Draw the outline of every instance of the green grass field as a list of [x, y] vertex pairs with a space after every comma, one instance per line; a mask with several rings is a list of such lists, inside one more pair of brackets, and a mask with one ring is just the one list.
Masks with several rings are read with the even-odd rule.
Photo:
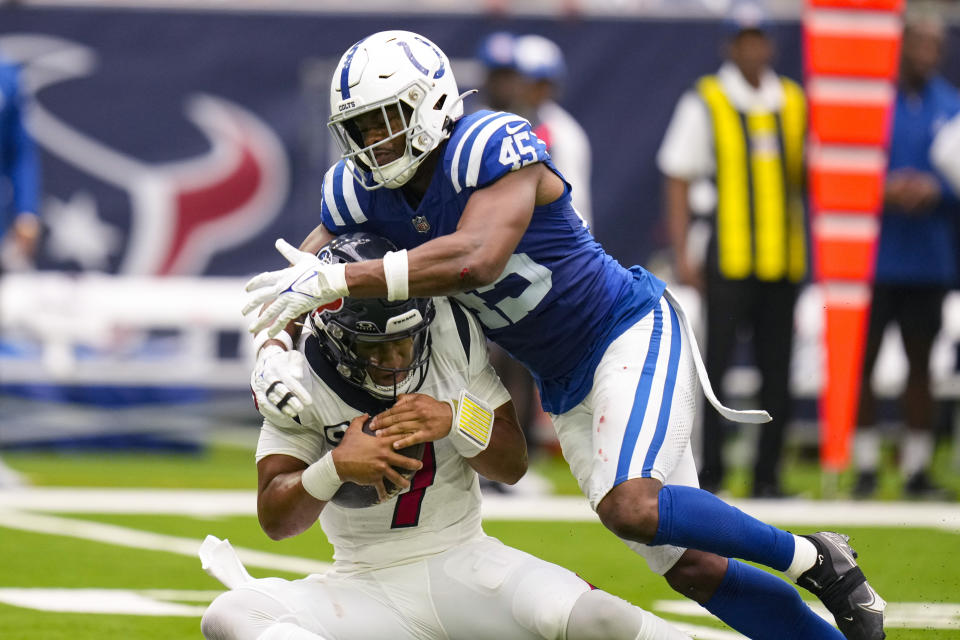
[[[109, 543], [71, 533], [75, 521], [111, 526], [127, 532], [149, 532], [198, 545], [207, 533], [229, 539], [234, 546], [282, 555], [328, 561], [332, 551], [318, 527], [295, 539], [271, 542], [260, 530], [254, 516], [203, 517], [117, 513], [46, 513], [58, 526], [51, 532], [26, 531], [10, 524], [17, 516], [0, 511], [0, 638], [7, 640], [74, 640], [199, 638], [199, 614], [222, 587], [202, 571], [196, 555]], [[960, 637], [960, 531], [894, 527], [844, 527], [861, 555], [863, 569], [881, 594], [901, 612], [887, 636], [892, 640], [943, 640]], [[36, 486], [253, 489], [255, 472], [249, 447], [218, 445], [199, 455], [4, 453], [4, 460]], [[595, 522], [535, 522], [491, 521], [484, 524], [487, 532], [510, 544], [574, 570], [590, 582], [670, 619], [708, 630], [726, 629], [722, 624], [682, 606], [683, 601], [646, 568], [646, 564]], [[178, 609], [176, 615], [124, 615], [54, 611], [7, 604], [13, 592], [31, 595], [49, 606], [66, 608], [80, 589], [107, 590], [88, 594], [100, 600], [135, 596]], [[562, 460], [538, 462], [537, 469], [564, 493], [577, 492]], [[802, 467], [791, 473], [790, 485], [819, 486], [813, 472]], [[249, 567], [253, 576], [299, 577], [289, 572]], [[43, 592], [39, 589], [63, 589], [69, 592]], [[731, 493], [741, 491], [734, 478]], [[697, 637], [733, 638], [722, 634]], [[911, 609], [902, 603], [922, 603]]]

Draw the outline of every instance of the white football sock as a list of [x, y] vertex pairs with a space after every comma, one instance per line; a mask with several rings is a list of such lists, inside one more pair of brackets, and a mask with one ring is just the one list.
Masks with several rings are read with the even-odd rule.
[[818, 554], [816, 546], [808, 539], [793, 534], [795, 545], [793, 558], [791, 563], [784, 573], [789, 577], [791, 581], [796, 582], [800, 575], [812, 567], [816, 561]]
[[909, 478], [918, 472], [925, 470], [930, 466], [933, 454], [933, 439], [931, 431], [908, 430], [905, 437], [901, 454], [901, 472], [904, 478]]
[[653, 614], [601, 590], [595, 589], [582, 594], [575, 603], [568, 619], [565, 640], [690, 640], [688, 636]]
[[861, 426], [856, 431], [853, 448], [855, 467], [858, 472], [876, 472], [880, 464], [880, 444], [881, 440], [878, 430], [875, 428]]
[[691, 640], [690, 636], [676, 628], [664, 620], [646, 610], [642, 610], [643, 620], [642, 628], [634, 640]]

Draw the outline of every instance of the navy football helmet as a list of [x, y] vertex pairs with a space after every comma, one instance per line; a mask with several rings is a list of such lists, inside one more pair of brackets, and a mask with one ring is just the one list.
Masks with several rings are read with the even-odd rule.
[[[414, 392], [422, 383], [429, 366], [431, 343], [428, 329], [436, 314], [432, 298], [412, 298], [400, 301], [390, 301], [380, 298], [360, 298], [346, 297], [319, 307], [309, 314], [308, 327], [318, 339], [321, 352], [345, 380], [380, 399], [392, 400], [400, 393]], [[329, 263], [349, 263], [382, 258], [388, 251], [396, 251], [397, 247], [387, 239], [364, 231], [339, 235], [317, 252], [321, 261]], [[379, 362], [369, 355], [385, 348], [392, 349], [408, 362]]]

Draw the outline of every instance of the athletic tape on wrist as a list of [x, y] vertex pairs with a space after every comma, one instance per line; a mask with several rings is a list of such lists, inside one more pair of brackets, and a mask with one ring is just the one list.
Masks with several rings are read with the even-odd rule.
[[301, 482], [306, 492], [318, 500], [326, 502], [330, 500], [342, 484], [333, 461], [332, 454], [328, 453], [304, 470], [301, 476]]
[[284, 330], [282, 330], [275, 336], [269, 336], [267, 328], [257, 333], [254, 337], [254, 355], [258, 354], [268, 340], [276, 340], [282, 342], [288, 352], [293, 350], [293, 344], [291, 336]]
[[385, 279], [387, 288], [387, 299], [391, 301], [408, 299], [409, 295], [408, 283], [409, 275], [407, 249], [394, 252], [387, 252], [382, 258]]
[[494, 409], [486, 402], [464, 389], [456, 402], [448, 401], [453, 411], [453, 418], [450, 434], [451, 441], [460, 455], [466, 458], [474, 457], [485, 450], [489, 446], [494, 420]]
[[346, 263], [337, 263], [328, 266], [330, 267], [324, 271], [327, 286], [334, 292], [340, 296], [345, 297], [349, 295], [345, 271], [346, 267]]

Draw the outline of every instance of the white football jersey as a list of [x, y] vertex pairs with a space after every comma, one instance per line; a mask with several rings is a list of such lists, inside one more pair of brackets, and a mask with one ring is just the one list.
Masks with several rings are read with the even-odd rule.
[[[318, 521], [334, 548], [335, 569], [350, 572], [405, 563], [445, 550], [481, 535], [480, 496], [477, 474], [446, 438], [428, 444], [423, 457], [424, 467], [414, 475], [410, 488], [387, 502], [363, 509], [347, 509], [328, 502]], [[311, 335], [300, 348], [307, 357], [301, 379], [314, 401], [300, 413], [299, 424], [271, 406], [260, 406], [265, 415], [256, 455], [257, 461], [271, 454], [285, 454], [311, 464], [337, 445], [351, 420], [362, 413], [378, 414], [392, 403], [380, 401], [344, 380], [320, 353], [317, 339]], [[456, 399], [464, 387], [497, 408], [511, 399], [489, 362], [485, 338], [474, 316], [446, 298], [435, 298], [436, 316], [429, 329], [432, 345], [429, 368], [418, 392], [441, 400]]]

